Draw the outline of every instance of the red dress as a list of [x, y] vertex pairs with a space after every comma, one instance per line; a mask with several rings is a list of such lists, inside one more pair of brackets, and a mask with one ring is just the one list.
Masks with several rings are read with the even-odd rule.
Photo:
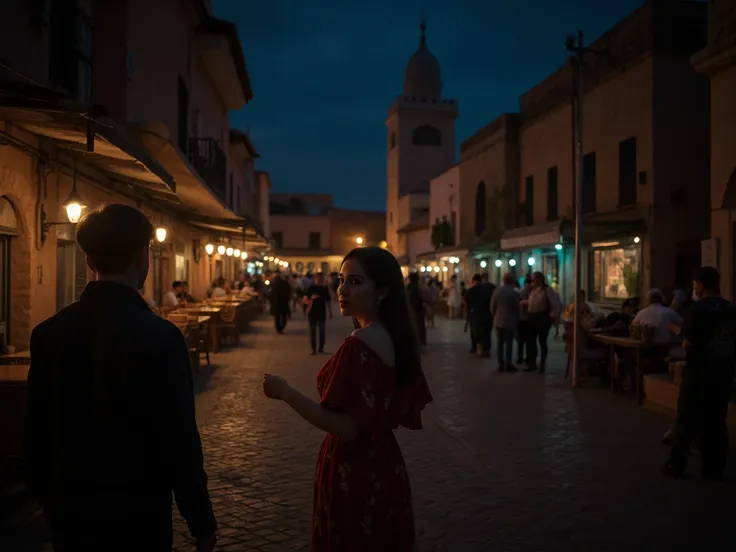
[[397, 387], [395, 368], [386, 366], [378, 355], [360, 339], [350, 336], [316, 376], [321, 405], [348, 415], [359, 425], [362, 434], [354, 441], [346, 442], [330, 434], [326, 435], [320, 450], [315, 477], [312, 530], [312, 551], [317, 552], [401, 552], [414, 550], [415, 533], [410, 484], [404, 461], [393, 431], [400, 425], [413, 429], [421, 429], [421, 411], [432, 399], [423, 373], [412, 385]]

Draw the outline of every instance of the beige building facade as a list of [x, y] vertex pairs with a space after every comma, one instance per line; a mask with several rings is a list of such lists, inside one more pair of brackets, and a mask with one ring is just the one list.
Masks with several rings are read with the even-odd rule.
[[[11, 0], [0, 22], [0, 55], [9, 69], [0, 71], [0, 258], [0, 330], [6, 343], [18, 350], [27, 349], [31, 328], [77, 298], [92, 276], [75, 242], [74, 229], [64, 205], [73, 190], [88, 208], [113, 201], [139, 207], [166, 236], [151, 248], [151, 269], [144, 293], [147, 298], [160, 297], [174, 279], [188, 279], [193, 295], [203, 295], [213, 277], [246, 268], [246, 261], [214, 256], [208, 260], [204, 245], [224, 243], [249, 250], [254, 257], [268, 244], [243, 217], [255, 209], [247, 201], [247, 166], [243, 159], [230, 158], [229, 110], [241, 107], [253, 96], [234, 27], [214, 18], [204, 3], [167, 0], [153, 4], [135, 0], [111, 4], [97, 0], [78, 3], [79, 10], [56, 12], [53, 3], [50, 12], [34, 9], [35, 3]], [[66, 40], [51, 41], [59, 24], [77, 31]], [[242, 200], [229, 206], [237, 191]]]
[[[683, 1], [661, 2], [654, 0], [643, 5], [589, 46], [601, 55], [587, 55], [583, 69], [583, 189], [582, 286], [593, 301], [619, 303], [627, 297], [641, 295], [647, 288], [686, 285], [692, 271], [699, 263], [700, 243], [710, 232], [709, 202], [703, 193], [708, 173], [708, 81], [691, 68], [688, 57], [705, 43], [705, 4]], [[567, 64], [520, 98], [518, 209], [515, 229], [507, 229], [501, 237], [504, 268], [512, 257], [522, 273], [540, 269], [568, 302], [572, 297], [574, 251], [572, 225], [575, 209], [575, 173], [577, 162], [574, 154], [573, 67]]]
[[736, 299], [736, 138], [734, 132], [736, 125], [736, 0], [711, 0], [708, 4], [708, 45], [693, 57], [693, 64], [697, 71], [710, 79], [710, 179], [711, 237], [703, 243], [702, 264], [717, 267], [721, 274], [721, 289], [723, 296], [731, 300]]

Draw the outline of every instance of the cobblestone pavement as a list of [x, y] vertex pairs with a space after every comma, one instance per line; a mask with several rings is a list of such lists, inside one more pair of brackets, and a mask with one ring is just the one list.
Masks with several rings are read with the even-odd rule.
[[[661, 476], [658, 471], [667, 453], [658, 442], [671, 420], [637, 407], [634, 400], [593, 386], [573, 391], [564, 379], [564, 356], [559, 342], [553, 343], [548, 375], [497, 373], [494, 360], [471, 358], [461, 321], [440, 320], [429, 332], [430, 344], [423, 358], [435, 401], [425, 410], [425, 430], [398, 432], [412, 481], [420, 551], [533, 551], [708, 550], [736, 549], [733, 514], [736, 510], [736, 470], [732, 459], [728, 480], [718, 485], [694, 477], [676, 482]], [[282, 336], [274, 333], [267, 319], [255, 323], [239, 348], [220, 354], [198, 398], [198, 412], [213, 500], [220, 525], [220, 551], [273, 551], [308, 550], [312, 476], [321, 436], [281, 403], [264, 399], [259, 387], [263, 372], [279, 373], [304, 392], [315, 395], [314, 376], [326, 357], [309, 355], [305, 320], [298, 314]], [[350, 331], [346, 319], [328, 322], [328, 350], [334, 351]], [[181, 519], [176, 522], [176, 551], [193, 550]]]

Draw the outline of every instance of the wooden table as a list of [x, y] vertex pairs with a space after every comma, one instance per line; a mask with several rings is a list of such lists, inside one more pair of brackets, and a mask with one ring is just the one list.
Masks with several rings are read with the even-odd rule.
[[30, 355], [30, 351], [22, 351], [20, 352], [13, 353], [2, 355], [0, 355], [0, 365], [29, 365], [31, 360]]
[[673, 340], [665, 342], [647, 341], [636, 339], [632, 337], [623, 337], [611, 336], [595, 333], [589, 333], [590, 338], [604, 344], [610, 346], [610, 357], [611, 387], [615, 392], [615, 378], [613, 372], [615, 347], [629, 348], [635, 350], [635, 374], [637, 385], [637, 403], [642, 406], [644, 400], [643, 379], [643, 373], [641, 363], [641, 351], [645, 349], [649, 350], [658, 349], [668, 349], [682, 345], [680, 340]]
[[217, 335], [217, 321], [222, 308], [207, 306], [197, 306], [195, 307], [189, 307], [178, 309], [176, 313], [184, 313], [193, 316], [197, 316], [198, 321], [201, 325], [201, 318], [208, 318], [209, 331], [210, 341], [210, 350], [213, 354], [219, 352], [219, 341]]

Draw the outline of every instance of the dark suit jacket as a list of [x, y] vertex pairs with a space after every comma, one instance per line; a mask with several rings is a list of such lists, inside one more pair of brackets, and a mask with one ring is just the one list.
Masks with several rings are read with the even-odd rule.
[[208, 494], [200, 438], [196, 424], [191, 370], [185, 339], [177, 327], [154, 314], [135, 289], [112, 282], [90, 282], [77, 302], [37, 326], [32, 333], [26, 430], [26, 456], [30, 488], [40, 500], [56, 539], [80, 551], [107, 533], [102, 549], [109, 550], [130, 546], [126, 539], [144, 540], [146, 550], [171, 550], [172, 530], [171, 502], [173, 494], [194, 538], [206, 538], [214, 532], [216, 524]]
[[292, 293], [291, 286], [287, 280], [279, 276], [273, 279], [271, 283], [271, 289], [269, 298], [271, 314], [274, 315], [278, 315], [289, 314], [291, 311], [290, 306]]

